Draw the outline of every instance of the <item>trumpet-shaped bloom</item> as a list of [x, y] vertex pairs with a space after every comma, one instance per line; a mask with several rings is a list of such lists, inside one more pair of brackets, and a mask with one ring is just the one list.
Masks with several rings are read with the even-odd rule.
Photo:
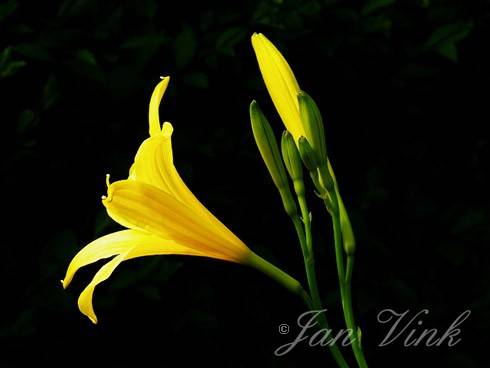
[[275, 46], [261, 33], [254, 33], [252, 37], [252, 44], [255, 52], [259, 67], [268, 91], [277, 110], [286, 128], [292, 135], [296, 143], [301, 136], [307, 136], [300, 115], [298, 100], [298, 96], [300, 89], [297, 81], [289, 65], [283, 56]]
[[97, 273], [81, 294], [78, 300], [79, 310], [94, 323], [98, 322], [94, 312], [92, 300], [95, 287], [108, 278], [121, 262], [138, 257], [170, 254], [204, 256], [233, 262], [250, 264], [264, 261], [250, 251], [248, 247], [202, 205], [184, 183], [173, 164], [171, 137], [174, 128], [167, 122], [160, 126], [158, 108], [169, 80], [166, 76], [156, 87], [151, 98], [149, 110], [149, 127], [150, 137], [142, 143], [136, 155], [127, 179], [110, 183], [107, 179], [108, 189], [107, 196], [102, 197], [102, 201], [110, 217], [127, 229], [101, 237], [80, 250], [70, 263], [62, 286], [66, 288], [79, 268], [103, 259], [113, 257]]

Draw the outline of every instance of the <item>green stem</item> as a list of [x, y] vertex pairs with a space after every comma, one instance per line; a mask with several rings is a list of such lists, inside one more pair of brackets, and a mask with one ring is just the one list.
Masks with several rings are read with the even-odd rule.
[[308, 257], [313, 259], [313, 242], [311, 230], [311, 222], [310, 215], [307, 204], [305, 196], [298, 196], [298, 201], [300, 206], [302, 221], [304, 225], [305, 233], [305, 237], [306, 247], [308, 251]]
[[[303, 230], [303, 226], [300, 219], [297, 216], [292, 218], [300, 243], [303, 254], [304, 262], [311, 298], [311, 305], [308, 307], [313, 310], [324, 310], [321, 301], [318, 289], [316, 275], [314, 265], [314, 258], [312, 250], [312, 242], [311, 225], [308, 211], [304, 197], [298, 197], [303, 219], [305, 232]], [[339, 367], [344, 368], [349, 368], [349, 367], [336, 343], [329, 346], [330, 351]], [[330, 328], [324, 313], [320, 313], [317, 318], [317, 321], [320, 327], [330, 331]]]
[[255, 253], [251, 252], [248, 257], [247, 263], [263, 273], [276, 281], [291, 292], [298, 295], [304, 299], [307, 294], [303, 288], [299, 281], [298, 281], [282, 270], [261, 257]]
[[351, 285], [352, 276], [354, 261], [354, 255], [348, 255], [347, 258], [346, 273], [345, 280], [346, 284]]
[[[258, 255], [252, 252], [247, 259], [247, 263], [271, 278], [275, 280], [287, 289], [293, 293], [300, 296], [310, 310], [321, 310], [322, 308], [318, 302], [317, 298], [311, 299], [307, 292], [303, 288], [299, 282], [288, 274], [269, 262]], [[339, 349], [336, 345], [328, 346], [335, 360], [340, 368], [349, 368]], [[328, 330], [330, 329], [324, 314], [320, 313], [317, 321], [321, 327]], [[303, 230], [299, 220], [294, 222], [296, 227], [298, 223], [300, 232], [298, 235], [303, 234]], [[301, 236], [300, 241], [304, 247], [304, 236]]]
[[341, 232], [340, 217], [338, 207], [338, 200], [335, 191], [332, 191], [332, 201], [333, 205], [332, 218], [334, 237], [335, 249], [337, 266], [344, 318], [348, 329], [351, 333], [349, 334], [352, 347], [356, 360], [360, 368], [367, 368], [367, 364], [364, 355], [357, 337], [357, 327], [355, 323], [352, 305], [351, 288], [351, 281], [353, 265], [353, 256], [348, 256], [347, 263], [347, 272], [345, 272], [343, 254], [342, 237]]

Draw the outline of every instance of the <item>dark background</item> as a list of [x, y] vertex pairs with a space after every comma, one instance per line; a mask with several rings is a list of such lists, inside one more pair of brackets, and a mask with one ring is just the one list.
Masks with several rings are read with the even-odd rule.
[[[298, 0], [212, 2], [114, 1], [73, 0], [43, 2], [10, 0], [0, 2], [0, 81], [2, 127], [1, 166], [3, 237], [1, 244], [2, 316], [0, 320], [0, 367], [27, 366], [31, 360], [54, 367], [87, 364], [114, 366], [185, 366], [193, 364], [238, 367], [292, 367], [316, 364], [334, 366], [328, 352], [302, 344], [285, 357], [274, 357], [273, 351], [296, 336], [295, 320], [305, 306], [275, 283], [251, 269], [218, 261], [186, 257], [154, 257], [126, 262], [95, 293], [95, 308], [100, 321], [95, 327], [76, 309], [77, 296], [103, 262], [82, 269], [66, 292], [59, 284], [74, 253], [94, 238], [120, 228], [107, 218], [99, 197], [106, 192], [104, 175], [110, 172], [114, 181], [125, 177], [139, 144], [147, 137], [147, 111], [150, 95], [161, 74], [173, 77], [160, 111], [162, 119], [174, 123], [174, 155], [177, 168], [198, 197], [255, 251], [304, 281], [300, 252], [292, 228], [253, 141], [248, 116], [248, 103], [257, 98], [279, 136], [283, 128], [261, 79], [249, 38], [254, 31], [262, 31], [285, 53], [303, 89], [315, 98], [324, 114], [329, 152], [357, 235], [358, 249], [354, 279], [355, 312], [363, 330], [363, 344], [370, 367], [407, 367], [433, 365], [448, 367], [488, 367], [490, 290], [488, 267], [489, 223], [488, 136], [484, 129], [489, 124], [489, 1], [373, 0], [366, 1]], [[401, 339], [384, 348], [377, 347], [389, 328], [377, 322], [376, 315], [385, 308], [415, 313], [426, 307], [430, 312], [420, 328], [438, 328], [441, 335], [463, 310], [471, 310], [471, 317], [461, 325], [461, 342], [454, 347], [404, 347]], [[318, 274], [331, 325], [342, 328], [329, 219], [311, 194]], [[277, 325], [289, 322], [291, 334], [281, 337]]]

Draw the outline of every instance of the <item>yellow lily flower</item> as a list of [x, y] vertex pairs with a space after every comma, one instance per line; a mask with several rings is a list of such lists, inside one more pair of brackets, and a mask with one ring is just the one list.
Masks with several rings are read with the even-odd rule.
[[288, 63], [278, 49], [261, 33], [254, 33], [251, 39], [261, 73], [268, 91], [279, 114], [286, 128], [292, 135], [296, 143], [301, 136], [307, 136], [302, 122], [300, 116], [298, 101], [298, 95], [300, 91], [298, 83]]
[[79, 296], [78, 302], [79, 310], [94, 323], [98, 323], [93, 307], [92, 300], [95, 287], [100, 283], [107, 280], [120, 263], [126, 260], [143, 256], [172, 254], [202, 256], [250, 265], [269, 275], [296, 292], [302, 290], [298, 282], [255, 254], [235, 235], [205, 208], [184, 183], [173, 164], [171, 137], [174, 128], [167, 122], [160, 127], [158, 108], [169, 81], [167, 76], [156, 87], [151, 98], [149, 110], [149, 127], [150, 137], [141, 144], [129, 173], [128, 179], [110, 183], [107, 176], [108, 194], [102, 197], [102, 202], [111, 218], [128, 229], [120, 231], [101, 237], [80, 250], [70, 263], [62, 283], [64, 288], [68, 286], [79, 268], [106, 258], [114, 257], [101, 268]]

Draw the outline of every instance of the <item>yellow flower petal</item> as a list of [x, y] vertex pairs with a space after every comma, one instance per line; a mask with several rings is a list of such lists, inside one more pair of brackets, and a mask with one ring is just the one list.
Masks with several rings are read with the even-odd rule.
[[293, 136], [297, 143], [300, 136], [305, 135], [304, 128], [301, 121], [297, 97], [300, 89], [295, 77], [289, 65], [283, 56], [271, 42], [262, 34], [255, 33], [252, 37], [252, 43], [263, 78], [269, 93], [278, 112], [286, 128]]
[[150, 136], [156, 135], [156, 134], [160, 133], [159, 106], [163, 96], [167, 88], [169, 81], [170, 77], [166, 76], [168, 77], [163, 77], [161, 81], [157, 85], [154, 90], [151, 97], [149, 108], [149, 132]]
[[[80, 311], [90, 319], [93, 323], [97, 323], [97, 318], [94, 311], [92, 300], [95, 287], [102, 282], [108, 279], [113, 272], [122, 261], [139, 257], [157, 255], [170, 255], [168, 254], [203, 256], [201, 253], [171, 240], [165, 240], [151, 235], [129, 230], [122, 236], [127, 240], [133, 236], [133, 245], [128, 247], [129, 243], [125, 240], [125, 250], [101, 267], [92, 280], [82, 292], [79, 297], [78, 304]], [[113, 238], [116, 244], [120, 241], [121, 234]], [[89, 258], [91, 251], [86, 251]], [[114, 246], [121, 248], [119, 244]], [[112, 244], [105, 244], [110, 247]]]
[[67, 288], [68, 287], [76, 272], [82, 267], [102, 259], [110, 257], [122, 253], [126, 251], [134, 246], [133, 241], [138, 241], [138, 235], [147, 235], [141, 231], [129, 230], [123, 230], [104, 236], [93, 241], [86, 246], [77, 253], [70, 263], [66, 272], [64, 279], [62, 280], [63, 288]]
[[124, 230], [106, 235], [90, 243], [78, 252], [69, 264], [65, 277], [62, 282], [64, 288], [68, 287], [75, 274], [80, 268], [105, 258], [108, 258], [125, 252], [133, 247], [133, 246], [141, 244], [155, 243], [160, 244], [162, 239], [150, 234], [141, 231], [133, 230]]
[[102, 282], [108, 279], [117, 266], [123, 261], [125, 256], [130, 252], [128, 251], [120, 255], [119, 255], [104, 265], [96, 274], [92, 280], [86, 288], [82, 292], [79, 297], [78, 302], [78, 306], [81, 313], [85, 315], [96, 325], [98, 321], [94, 311], [92, 302], [94, 290], [97, 285]]
[[171, 194], [172, 192], [167, 183], [166, 169], [168, 165], [165, 164], [165, 160], [169, 160], [168, 154], [165, 149], [165, 145], [167, 144], [168, 138], [163, 136], [161, 132], [145, 140], [139, 148], [133, 164], [130, 169], [129, 179], [144, 182], [159, 188], [167, 193]]
[[174, 197], [189, 207], [198, 216], [213, 225], [219, 233], [231, 243], [242, 243], [239, 239], [206, 208], [194, 195], [186, 185], [178, 173], [173, 163], [173, 157], [171, 141], [171, 136], [173, 132], [173, 128], [170, 123], [165, 122], [160, 133], [153, 136], [144, 141], [140, 147], [136, 155], [134, 164], [131, 166], [129, 179], [143, 182], [154, 186], [160, 189]]
[[[156, 187], [136, 180], [125, 180], [112, 183], [108, 190], [108, 197], [103, 200], [109, 214], [115, 221], [128, 228], [143, 230], [166, 239], [173, 239], [194, 249], [210, 257], [237, 262], [242, 262], [250, 251], [243, 243], [226, 228], [219, 229], [205, 218], [171, 195]], [[236, 240], [230, 242], [230, 237]]]

